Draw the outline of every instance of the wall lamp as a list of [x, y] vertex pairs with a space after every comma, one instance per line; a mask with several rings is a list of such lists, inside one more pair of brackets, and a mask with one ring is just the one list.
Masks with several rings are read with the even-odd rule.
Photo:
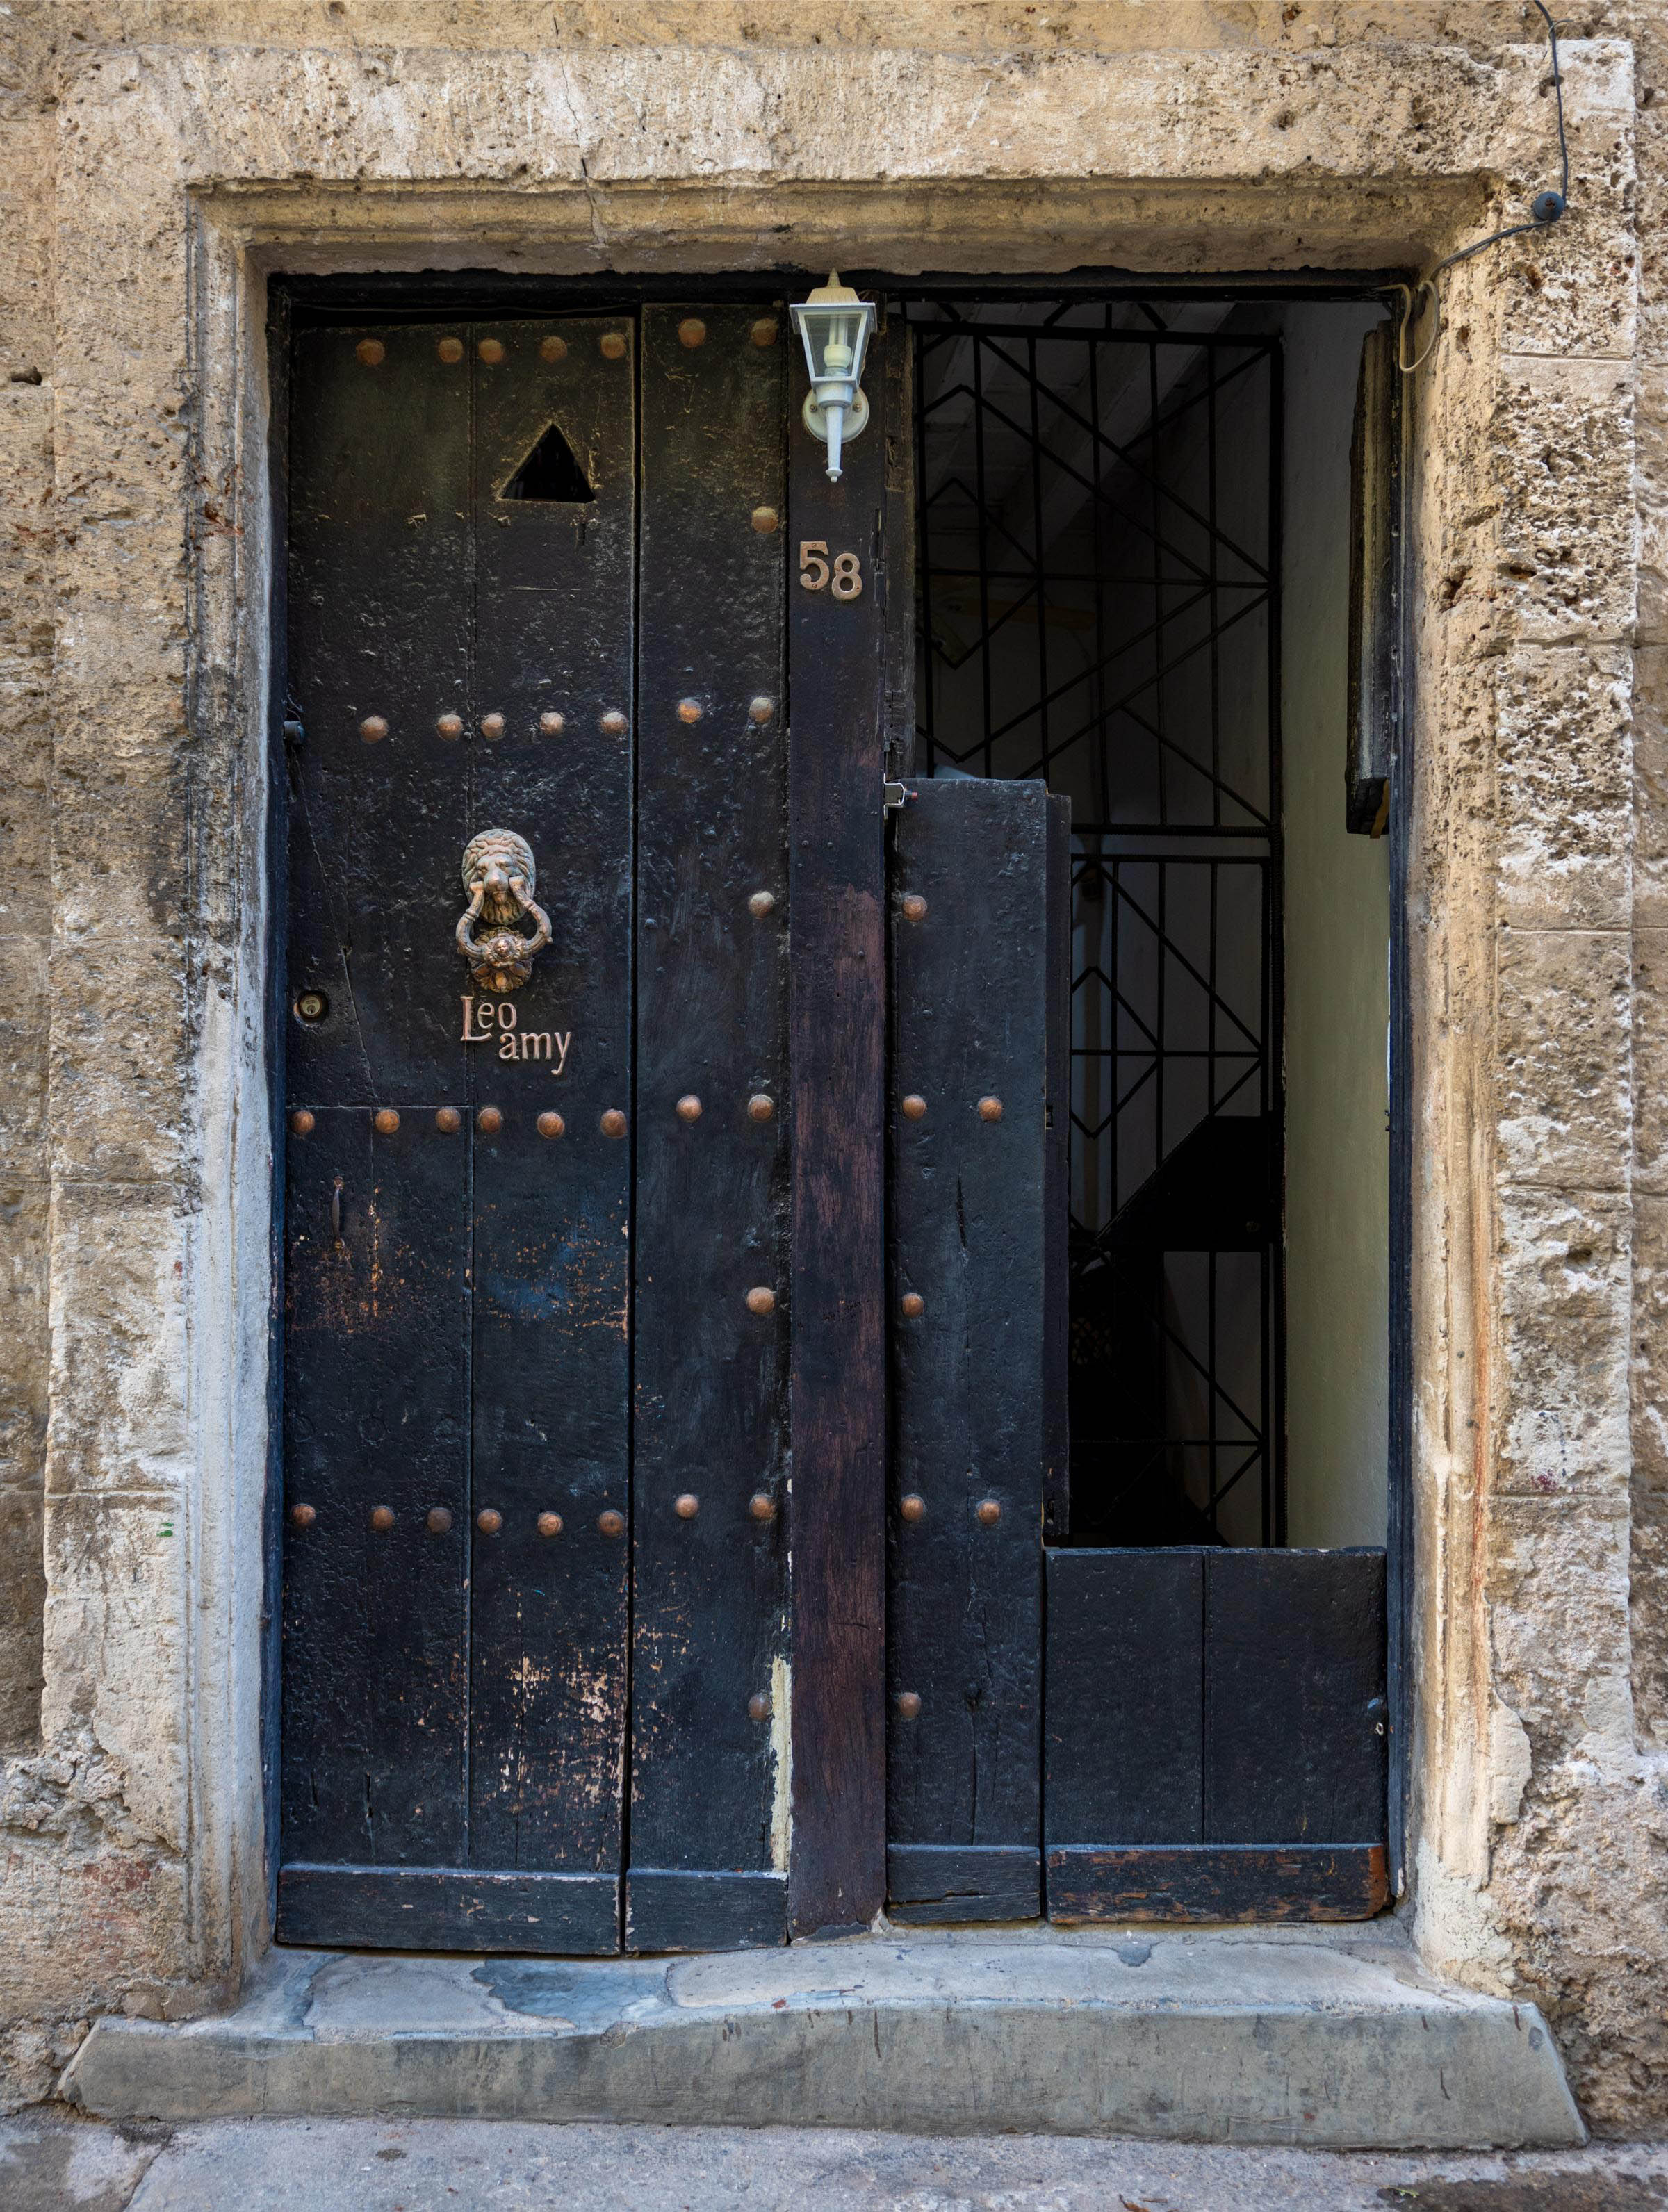
[[804, 303], [790, 306], [790, 320], [802, 339], [812, 387], [804, 402], [802, 416], [807, 428], [828, 447], [828, 479], [840, 480], [842, 443], [860, 434], [869, 419], [869, 404], [860, 386], [867, 345], [876, 319], [876, 308], [841, 283], [837, 271], [833, 271], [825, 284], [813, 290]]

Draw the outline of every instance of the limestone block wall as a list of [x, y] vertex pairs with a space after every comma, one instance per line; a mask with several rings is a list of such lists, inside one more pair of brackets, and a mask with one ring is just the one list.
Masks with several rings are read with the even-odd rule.
[[[179, 2014], [220, 2002], [265, 1942], [259, 1720], [269, 1170], [262, 1087], [265, 601], [264, 280], [278, 267], [731, 268], [833, 259], [910, 270], [1427, 268], [1552, 180], [1552, 102], [1537, 18], [1516, 0], [1066, 0], [1038, 10], [1006, 0], [16, 0], [0, 21], [0, 2079], [7, 2099], [44, 2096], [94, 2010]], [[1668, 2124], [1668, 1150], [1661, 1135], [1668, 1054], [1668, 0], [1606, 0], [1567, 27], [1574, 214], [1556, 230], [1491, 250], [1443, 279], [1447, 330], [1415, 386], [1415, 767], [1412, 786], [1416, 1600], [1414, 1881], [1402, 1907], [1433, 1965], [1544, 2006], [1591, 2118], [1615, 2130]]]

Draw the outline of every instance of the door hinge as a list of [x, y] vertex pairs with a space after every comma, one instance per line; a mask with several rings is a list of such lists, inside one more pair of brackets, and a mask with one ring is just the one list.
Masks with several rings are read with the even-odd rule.
[[919, 796], [917, 792], [900, 782], [886, 781], [883, 783], [883, 814], [900, 810]]

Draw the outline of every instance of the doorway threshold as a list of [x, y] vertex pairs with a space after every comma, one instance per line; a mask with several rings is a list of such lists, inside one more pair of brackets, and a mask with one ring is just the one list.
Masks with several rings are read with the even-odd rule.
[[97, 2021], [65, 2075], [61, 2094], [95, 2116], [181, 2122], [236, 2116], [464, 2115], [521, 2119], [849, 2127], [930, 2134], [1014, 2131], [1354, 2148], [1504, 2148], [1578, 2145], [1586, 2131], [1539, 2011], [1441, 1983], [1425, 1972], [1399, 1928], [1156, 1929], [893, 1929], [777, 1949], [647, 1959], [572, 1960], [273, 1951], [234, 2011], [179, 2026], [110, 2018]]

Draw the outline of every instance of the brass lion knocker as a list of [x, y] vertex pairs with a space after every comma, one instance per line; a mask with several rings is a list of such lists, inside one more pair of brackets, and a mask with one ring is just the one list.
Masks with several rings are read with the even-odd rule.
[[[456, 942], [480, 988], [501, 994], [514, 990], [529, 980], [535, 955], [551, 941], [551, 930], [548, 915], [535, 902], [536, 868], [531, 847], [518, 834], [493, 829], [472, 838], [462, 858], [462, 883], [471, 902], [456, 925]], [[530, 916], [534, 925], [533, 935], [526, 938], [514, 925]], [[474, 933], [477, 920], [484, 920], [490, 933], [478, 939]]]

